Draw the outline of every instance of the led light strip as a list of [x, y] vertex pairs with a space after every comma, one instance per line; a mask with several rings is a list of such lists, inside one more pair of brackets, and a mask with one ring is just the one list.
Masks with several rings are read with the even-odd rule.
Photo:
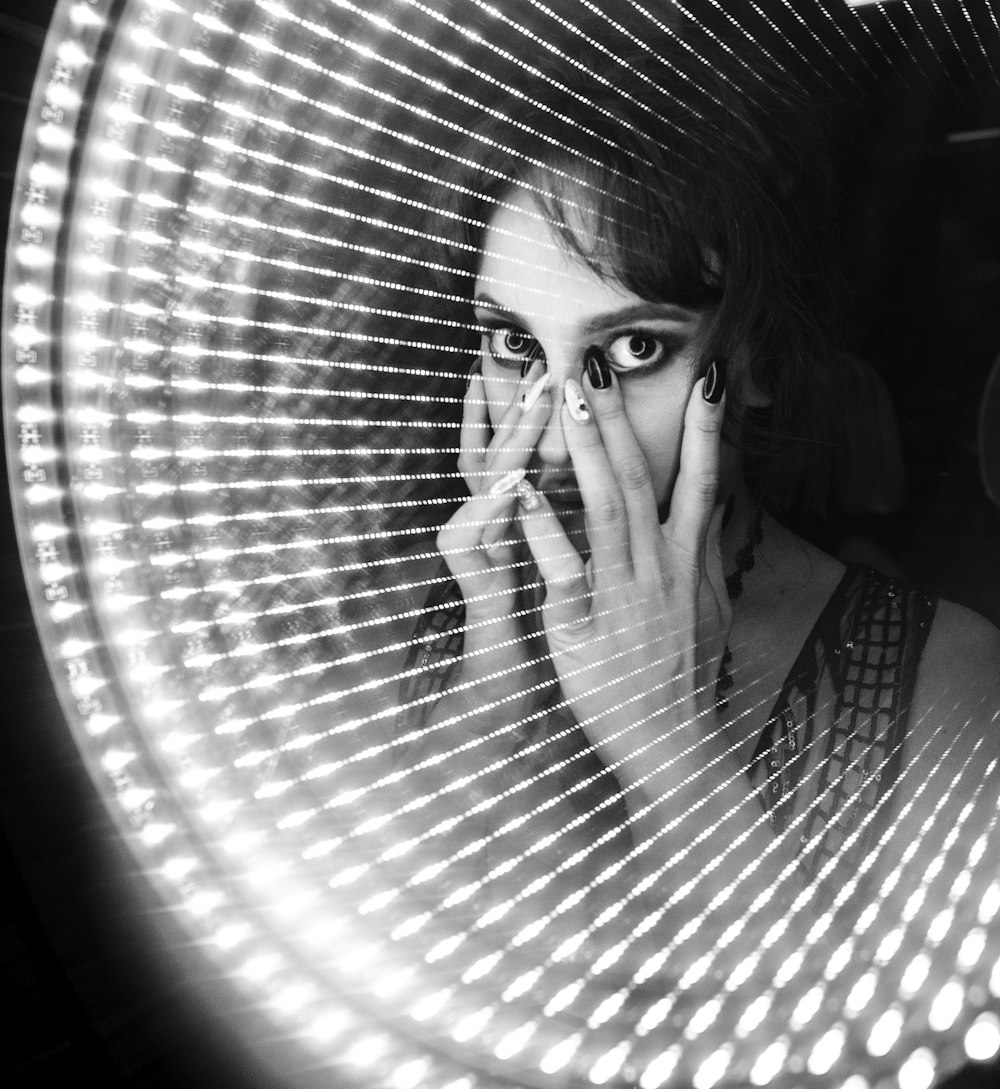
[[[539, 70], [480, 29], [505, 27], [520, 45], [572, 58], [547, 36], [560, 28], [617, 64], [616, 49], [540, 3], [451, 5], [161, 0], [64, 0], [50, 34], [22, 160], [8, 262], [4, 345], [14, 498], [37, 619], [66, 711], [96, 780], [158, 891], [225, 975], [337, 1079], [396, 1089], [563, 1085], [781, 1084], [924, 1089], [965, 1057], [985, 1060], [1000, 1052], [1000, 887], [987, 868], [997, 843], [995, 817], [965, 856], [957, 825], [933, 866], [916, 876], [916, 844], [933, 843], [941, 822], [931, 821], [830, 958], [825, 942], [845, 916], [847, 895], [783, 950], [810, 903], [808, 889], [772, 921], [739, 964], [716, 979], [717, 962], [782, 895], [769, 892], [673, 985], [652, 997], [641, 990], [740, 887], [733, 881], [651, 957], [641, 943], [691, 891], [641, 916], [642, 887], [626, 879], [632, 854], [609, 866], [598, 851], [627, 832], [617, 825], [566, 855], [591, 812], [550, 823], [591, 779], [568, 791], [554, 785], [567, 760], [498, 792], [477, 759], [525, 721], [479, 739], [471, 713], [445, 725], [467, 731], [450, 749], [400, 765], [394, 673], [378, 665], [411, 644], [414, 610], [399, 595], [441, 582], [421, 567], [435, 555], [427, 540], [454, 488], [456, 378], [469, 349], [455, 337], [473, 326], [442, 309], [463, 296], [421, 282], [448, 266], [420, 254], [438, 236], [419, 224], [433, 176], [419, 158], [462, 131], [475, 101], [449, 73], [475, 74], [485, 88], [529, 96]], [[818, 47], [831, 79], [844, 68], [834, 47], [787, 2], [782, 5], [802, 30], [798, 56]], [[656, 18], [634, 3], [637, 33], [587, 3], [609, 41], [635, 44]], [[912, 889], [896, 925], [867, 949], [903, 887]], [[863, 63], [846, 27], [822, 7], [832, 37]], [[430, 108], [385, 84], [386, 70], [429, 96]], [[984, 29], [963, 9], [983, 59], [991, 61]], [[440, 723], [416, 732], [409, 745], [445, 736]], [[905, 6], [938, 61], [935, 33]], [[988, 800], [973, 783], [963, 822]], [[956, 865], [955, 893], [931, 896]], [[565, 874], [580, 884], [544, 899]], [[645, 752], [652, 772], [672, 758]], [[917, 924], [933, 908], [925, 945]], [[426, 522], [399, 525], [411, 509]], [[487, 765], [502, 775], [511, 755]]]

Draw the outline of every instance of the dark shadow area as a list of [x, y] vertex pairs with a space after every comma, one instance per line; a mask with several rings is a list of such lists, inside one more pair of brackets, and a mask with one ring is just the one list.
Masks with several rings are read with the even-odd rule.
[[[159, 912], [85, 772], [54, 695], [24, 589], [12, 518], [5, 494], [0, 515], [0, 633], [6, 677], [0, 753], [0, 997], [7, 1012], [0, 1056], [0, 1082], [9, 1087], [91, 1085], [127, 1089], [291, 1089], [266, 1072], [231, 1026], [238, 1023], [250, 1039], [269, 1031], [252, 1010], [240, 1010], [225, 981], [212, 981], [196, 950], [182, 950], [184, 939], [174, 920]], [[887, 100], [882, 116], [869, 116], [861, 131], [847, 123], [841, 145], [849, 207], [865, 208], [846, 233], [851, 350], [874, 367], [890, 393], [906, 471], [906, 491], [896, 509], [820, 519], [811, 526], [812, 535], [836, 551], [853, 534], [876, 546], [926, 589], [970, 606], [1000, 625], [1000, 513], [982, 487], [975, 425], [982, 389], [1000, 349], [1000, 134], [1000, 91], [994, 83], [990, 99], [973, 92], [956, 72], [956, 89], [943, 105], [916, 110], [904, 94]], [[52, 0], [1, 0], [0, 5], [0, 227], [6, 228], [21, 132]], [[968, 1070], [942, 1083], [949, 1089], [983, 1089], [1000, 1083], [1000, 1063]]]

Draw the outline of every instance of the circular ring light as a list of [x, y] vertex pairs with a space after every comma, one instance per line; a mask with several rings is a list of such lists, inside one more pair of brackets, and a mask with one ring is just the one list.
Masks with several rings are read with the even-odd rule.
[[[454, 459], [470, 352], [462, 297], [439, 286], [447, 263], [432, 225], [443, 185], [435, 174], [480, 112], [497, 112], [501, 92], [530, 97], [542, 56], [614, 55], [670, 28], [638, 4], [592, 5], [356, 0], [62, 0], [50, 33], [24, 145], [8, 255], [3, 352], [14, 501], [36, 616], [65, 709], [96, 782], [159, 893], [221, 970], [302, 1049], [304, 1068], [374, 1087], [815, 1085], [923, 1089], [970, 1057], [988, 1060], [1000, 1051], [1000, 888], [995, 787], [970, 761], [955, 782], [929, 766], [904, 791], [968, 799], [955, 824], [907, 822], [908, 802], [887, 837], [908, 843], [891, 874], [853, 873], [827, 906], [783, 878], [722, 932], [717, 912], [743, 878], [676, 926], [688, 889], [650, 913], [632, 880], [629, 854], [612, 863], [584, 818], [567, 819], [553, 778], [521, 782], [490, 765], [472, 714], [450, 724], [450, 744], [420, 748], [433, 729], [400, 730], [400, 677], [421, 675], [411, 600], [445, 585], [433, 538], [461, 490]], [[818, 5], [804, 40], [863, 46], [919, 29], [932, 64], [944, 15], [906, 4], [873, 14]], [[986, 4], [961, 6], [984, 58], [996, 57], [1000, 29]], [[705, 7], [751, 36], [771, 22], [756, 3]], [[679, 950], [697, 950], [667, 985], [660, 971]]]

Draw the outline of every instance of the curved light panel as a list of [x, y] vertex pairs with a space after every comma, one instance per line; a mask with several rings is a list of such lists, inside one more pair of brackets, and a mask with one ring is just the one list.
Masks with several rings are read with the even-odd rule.
[[[3, 351], [14, 501], [37, 620], [68, 717], [97, 784], [158, 891], [219, 969], [304, 1050], [302, 1066], [376, 1087], [816, 1085], [924, 1089], [968, 1059], [991, 1059], [1000, 1049], [1000, 886], [995, 769], [971, 754], [954, 780], [933, 762], [909, 764], [898, 821], [829, 902], [787, 872], [767, 893], [746, 897], [754, 860], [714, 899], [680, 885], [652, 905], [634, 876], [627, 830], [568, 805], [565, 780], [544, 771], [518, 777], [470, 712], [444, 724], [407, 727], [400, 682], [428, 671], [411, 637], [427, 594], [446, 585], [433, 540], [463, 490], [455, 464], [465, 375], [479, 347], [460, 276], [448, 287], [443, 172], [482, 113], [502, 114], [505, 95], [529, 99], [554, 58], [613, 84], [618, 55], [670, 31], [683, 5], [373, 0], [62, 0], [52, 26], [24, 143], [8, 253]], [[799, 36], [793, 51], [833, 77], [896, 43], [918, 83], [941, 65], [1000, 66], [1000, 28], [987, 3], [960, 5], [961, 49], [939, 4], [887, 4], [862, 11], [828, 0], [803, 21], [800, 5], [702, 4], [697, 11], [750, 41], [788, 23]], [[927, 820], [909, 816], [924, 793], [940, 801]], [[724, 908], [744, 898], [737, 922]]]

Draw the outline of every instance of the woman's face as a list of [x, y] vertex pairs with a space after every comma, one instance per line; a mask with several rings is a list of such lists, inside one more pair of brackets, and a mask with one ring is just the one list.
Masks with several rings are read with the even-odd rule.
[[[661, 512], [665, 513], [677, 467], [685, 406], [698, 373], [696, 369], [705, 328], [705, 315], [667, 302], [652, 303], [591, 271], [547, 224], [528, 192], [518, 189], [490, 221], [475, 290], [475, 316], [482, 329], [482, 369], [491, 423], [496, 426], [514, 398], [525, 359], [540, 347], [550, 376], [550, 394], [553, 407], [530, 466], [533, 481], [548, 497], [568, 532], [583, 530], [583, 514], [561, 423], [564, 381], [569, 377], [581, 381], [586, 351], [594, 345], [602, 349], [621, 387], [628, 419], [648, 463]], [[589, 229], [581, 212], [581, 228]]]

